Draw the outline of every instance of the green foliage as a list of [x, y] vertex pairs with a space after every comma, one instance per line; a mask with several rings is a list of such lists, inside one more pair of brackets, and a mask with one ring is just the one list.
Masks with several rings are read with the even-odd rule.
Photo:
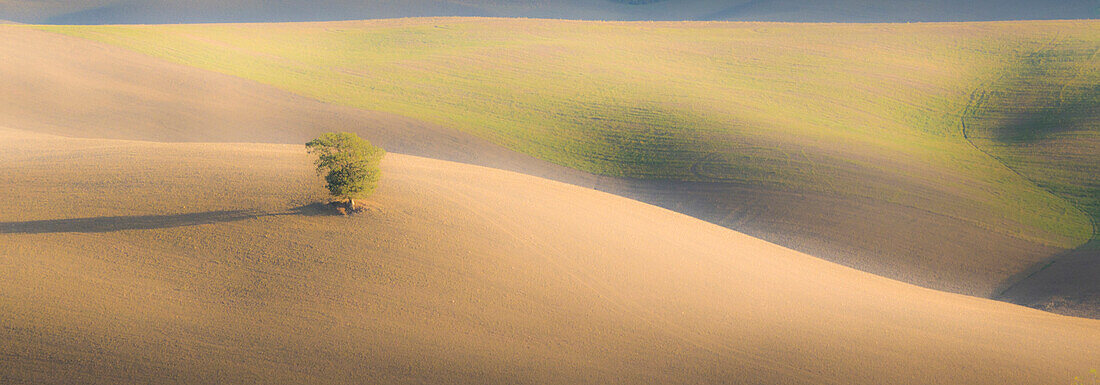
[[316, 164], [318, 173], [325, 174], [326, 187], [333, 196], [349, 200], [366, 197], [373, 193], [381, 176], [379, 163], [385, 153], [383, 149], [374, 146], [368, 141], [352, 133], [344, 132], [340, 133], [326, 133], [305, 144], [308, 152], [318, 157]]

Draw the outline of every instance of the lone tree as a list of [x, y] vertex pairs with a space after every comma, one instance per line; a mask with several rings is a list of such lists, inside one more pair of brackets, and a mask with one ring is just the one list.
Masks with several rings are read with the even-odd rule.
[[316, 162], [318, 174], [324, 174], [326, 187], [334, 197], [347, 200], [347, 209], [355, 211], [355, 199], [368, 197], [374, 191], [380, 178], [379, 162], [385, 154], [384, 150], [352, 133], [342, 132], [340, 133], [326, 133], [306, 143], [307, 151], [319, 157]]

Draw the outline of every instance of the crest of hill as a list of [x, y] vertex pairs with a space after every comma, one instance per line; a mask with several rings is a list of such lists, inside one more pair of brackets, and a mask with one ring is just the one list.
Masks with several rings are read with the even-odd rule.
[[0, 329], [5, 330], [0, 378], [17, 383], [539, 383], [628, 383], [1061, 384], [1088, 373], [1100, 348], [1100, 321], [1054, 315], [1014, 305], [925, 289], [846, 268], [683, 215], [608, 194], [510, 172], [396, 154], [383, 161], [385, 177], [369, 214], [352, 217], [333, 216], [315, 205], [322, 193], [302, 145], [167, 143], [62, 138], [4, 129], [0, 134], [0, 258]]
[[[1069, 196], [1006, 163], [963, 127], [1000, 119], [975, 106], [981, 92], [1010, 96], [1005, 108], [1081, 112], [1073, 119], [1086, 121], [1097, 99], [1088, 92], [1095, 83], [1089, 59], [1099, 46], [1097, 23], [1084, 21], [931, 24], [621, 23], [494, 19], [443, 18], [348, 22], [234, 25], [35, 27], [98, 41], [94, 43], [10, 27], [21, 60], [65, 64], [38, 74], [38, 66], [12, 64], [5, 82], [26, 93], [3, 105], [13, 121], [52, 121], [51, 133], [156, 140], [220, 140], [235, 134], [242, 141], [280, 141], [309, 134], [306, 129], [251, 118], [262, 114], [218, 114], [254, 122], [238, 128], [207, 118], [201, 107], [168, 122], [149, 117], [179, 113], [176, 104], [219, 109], [203, 92], [180, 84], [201, 84], [222, 77], [144, 57], [132, 51], [267, 84], [231, 83], [252, 90], [240, 105], [251, 110], [267, 104], [294, 107], [292, 102], [271, 103], [272, 87], [327, 102], [378, 111], [453, 130], [436, 139], [398, 140], [394, 143], [421, 143], [484, 165], [481, 149], [506, 147], [541, 160], [511, 168], [614, 192], [677, 210], [859, 269], [929, 287], [982, 296], [995, 296], [1057, 255], [1085, 243], [1093, 233], [1089, 215], [1072, 196], [1088, 197], [1095, 141], [1079, 141], [1073, 146], [1048, 146], [1049, 154], [1031, 158], [1035, 165], [1073, 171], [1058, 180], [1086, 185]], [[1040, 90], [1065, 90], [1066, 108], [1045, 108], [1051, 98], [1011, 97], [1042, 72], [1026, 71], [1018, 63], [1027, 56], [1040, 57], [1037, 68], [1061, 68], [1038, 85]], [[58, 98], [111, 101], [110, 94], [146, 90], [121, 100], [157, 95], [149, 113], [133, 114], [125, 103], [78, 104]], [[93, 87], [57, 78], [53, 73], [89, 71], [113, 74]], [[191, 74], [171, 82], [134, 83], [130, 71], [158, 79], [166, 71]], [[353, 130], [382, 137], [403, 131], [382, 125], [353, 124]], [[457, 131], [497, 147], [453, 147]], [[272, 116], [318, 119], [332, 125], [334, 115], [274, 112]], [[86, 60], [67, 60], [77, 49], [46, 49], [55, 45], [87, 49]], [[134, 119], [125, 125], [111, 124], [115, 115]], [[1088, 134], [1095, 126], [1076, 124], [1075, 132]], [[20, 41], [35, 41], [34, 50], [18, 49]], [[600, 178], [561, 166], [602, 174]]]
[[314, 21], [408, 17], [469, 16], [556, 18], [591, 20], [712, 20], [818, 22], [887, 22], [1067, 19], [1095, 18], [1100, 16], [1100, 7], [1092, 0], [1035, 1], [1019, 0], [980, 0], [963, 2], [946, 0], [916, 1], [894, 0], [873, 2], [849, 0], [808, 1], [804, 0], [618, 0], [593, 1], [493, 0], [452, 1], [446, 0], [405, 0], [351, 1], [346, 0], [258, 2], [236, 0], [226, 1], [100, 0], [77, 2], [40, 2], [17, 0], [0, 1], [0, 17], [32, 23], [63, 24], [115, 24]]

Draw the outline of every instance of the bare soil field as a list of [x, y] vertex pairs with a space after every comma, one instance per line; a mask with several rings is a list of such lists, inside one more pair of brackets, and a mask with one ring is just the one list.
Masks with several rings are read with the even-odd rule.
[[0, 136], [0, 252], [0, 330], [4, 330], [0, 378], [5, 383], [552, 383], [706, 383], [879, 384], [886, 383], [1065, 384], [1095, 368], [1100, 342], [1100, 321], [1067, 317], [1000, 302], [925, 289], [843, 267], [677, 213], [597, 191], [505, 171], [396, 154], [384, 160], [385, 179], [369, 213], [352, 217], [335, 216], [317, 204], [324, 197], [301, 145], [172, 143], [66, 138], [4, 128]]

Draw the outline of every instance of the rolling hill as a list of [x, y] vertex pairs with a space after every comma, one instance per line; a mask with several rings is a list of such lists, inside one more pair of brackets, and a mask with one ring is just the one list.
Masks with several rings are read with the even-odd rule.
[[[166, 64], [133, 52], [253, 81], [327, 103], [374, 111], [472, 143], [500, 155], [500, 146], [541, 159], [511, 169], [603, 190], [666, 207], [852, 267], [928, 287], [991, 298], [1024, 289], [1019, 283], [1095, 237], [1095, 174], [1097, 141], [1066, 139], [1095, 137], [1095, 50], [1100, 47], [1100, 25], [1094, 22], [1027, 22], [889, 25], [819, 25], [760, 23], [620, 23], [451, 18], [300, 24], [66, 27], [7, 27], [7, 33], [37, 34], [32, 28], [98, 41], [94, 43], [56, 37], [41, 39], [84, 48], [85, 61], [110, 68], [120, 54], [139, 64], [128, 71]], [[118, 131], [105, 122], [98, 126], [59, 124], [47, 133], [163, 141], [167, 126], [179, 131], [172, 140], [219, 141], [238, 130], [209, 130], [190, 121], [148, 122]], [[1045, 112], [1048, 117], [1025, 127], [1055, 132], [1010, 142], [984, 140], [1011, 118], [1003, 110]], [[312, 129], [259, 124], [260, 129], [239, 131], [243, 141], [299, 143]], [[68, 102], [12, 104], [8, 116], [68, 116], [74, 121], [94, 121], [95, 112], [66, 113]], [[171, 111], [177, 97], [185, 104], [194, 102], [167, 84], [150, 89], [168, 96], [159, 107]], [[402, 132], [380, 123], [351, 125], [369, 136], [375, 131]], [[1097, 290], [1093, 279], [1071, 285], [1079, 293]], [[114, 95], [113, 87], [85, 87], [93, 95]], [[19, 100], [57, 100], [57, 93], [33, 91], [39, 96]], [[18, 81], [29, 66], [18, 66], [11, 81]], [[461, 161], [496, 166], [471, 155]], [[460, 145], [448, 154], [478, 153]], [[409, 143], [449, 143], [427, 137]]]
[[200, 0], [183, 2], [160, 0], [97, 0], [76, 2], [5, 0], [0, 2], [0, 18], [33, 23], [62, 24], [117, 24], [314, 21], [408, 17], [465, 16], [519, 17], [600, 20], [721, 20], [811, 22], [890, 22], [1064, 19], [1100, 18], [1100, 5], [1094, 0], [1031, 1], [1021, 0], [980, 0], [964, 2], [942, 0], [920, 1], [891, 0], [887, 1], [843, 0], [808, 1], [798, 0], [600, 0], [593, 1], [569, 0], [550, 1], [544, 0], [381, 0], [365, 1], [331, 0], [318, 1], [292, 0], [273, 2], [243, 0], [221, 1]]
[[558, 383], [1023, 384], [1065, 384], [1095, 368], [1100, 342], [1100, 321], [1060, 316], [1009, 304], [921, 288], [846, 268], [667, 210], [588, 189], [499, 170], [395, 154], [383, 161], [385, 178], [369, 214], [352, 217], [333, 216], [316, 204], [323, 195], [302, 145], [151, 142], [66, 138], [5, 128], [0, 133], [0, 247], [0, 359], [0, 379], [5, 383]]
[[1091, 284], [1100, 273], [1100, 101], [1100, 49], [1093, 40], [1068, 39], [1047, 45], [1042, 49], [1021, 57], [1011, 68], [984, 86], [976, 89], [971, 107], [963, 120], [968, 140], [978, 148], [1038, 185], [1067, 199], [1092, 218], [1093, 241], [1048, 261], [1044, 261], [1025, 272], [1027, 279], [1005, 289], [998, 297], [1024, 304], [1074, 314], [1100, 317], [1100, 285]]
[[512, 170], [536, 175], [553, 174], [556, 178], [577, 182], [590, 177], [583, 173], [523, 155], [454, 129], [396, 115], [328, 104], [250, 81], [151, 58], [125, 49], [25, 28], [0, 28], [0, 50], [7, 59], [0, 63], [0, 118], [4, 125], [61, 136], [142, 140], [168, 142], [251, 142], [304, 143], [323, 132], [351, 130], [392, 151]]

